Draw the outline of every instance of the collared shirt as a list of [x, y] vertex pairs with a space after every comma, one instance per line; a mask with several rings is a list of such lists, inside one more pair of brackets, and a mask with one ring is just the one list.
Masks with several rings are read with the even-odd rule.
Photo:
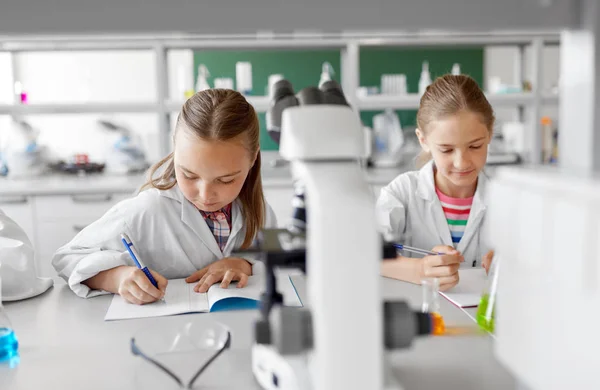
[[201, 213], [212, 233], [221, 251], [223, 251], [227, 243], [231, 230], [231, 223], [232, 219], [231, 216], [232, 204], [229, 204], [222, 209], [212, 212], [207, 212], [200, 210]]

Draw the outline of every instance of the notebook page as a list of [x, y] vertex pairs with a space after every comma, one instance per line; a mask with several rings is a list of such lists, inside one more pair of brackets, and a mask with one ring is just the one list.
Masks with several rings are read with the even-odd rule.
[[186, 313], [193, 311], [208, 311], [208, 303], [205, 294], [199, 294], [205, 296], [201, 298], [192, 297], [194, 284], [187, 284], [184, 279], [169, 280], [166, 291], [164, 301], [158, 301], [150, 304], [138, 305], [129, 303], [119, 295], [115, 294], [105, 317], [105, 321], [114, 320], [140, 318], [145, 318], [172, 315]]
[[459, 283], [451, 289], [440, 293], [443, 296], [456, 306], [463, 308], [466, 307], [474, 307], [478, 306], [482, 294], [486, 286], [487, 280], [487, 276], [484, 269], [474, 268], [476, 269], [463, 269], [459, 270]]

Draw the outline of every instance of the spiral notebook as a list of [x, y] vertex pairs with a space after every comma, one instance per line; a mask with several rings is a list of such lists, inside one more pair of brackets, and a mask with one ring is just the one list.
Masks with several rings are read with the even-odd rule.
[[[232, 310], [255, 309], [259, 307], [261, 293], [265, 290], [264, 276], [250, 276], [247, 286], [243, 288], [237, 288], [234, 282], [227, 289], [221, 288], [219, 284], [212, 285], [206, 293], [196, 293], [193, 289], [196, 283], [186, 283], [184, 279], [177, 279], [169, 280], [165, 295], [164, 300], [144, 305], [138, 305], [129, 303], [115, 293], [105, 317], [104, 321], [165, 316], [192, 313], [210, 312]], [[302, 303], [290, 278], [287, 274], [277, 274], [277, 289], [284, 297], [285, 306], [301, 307]]]
[[486, 286], [487, 280], [486, 270], [478, 268], [480, 269], [469, 269], [459, 270], [459, 283], [452, 289], [439, 293], [445, 298], [457, 307], [463, 308], [476, 307], [478, 306], [483, 292]]

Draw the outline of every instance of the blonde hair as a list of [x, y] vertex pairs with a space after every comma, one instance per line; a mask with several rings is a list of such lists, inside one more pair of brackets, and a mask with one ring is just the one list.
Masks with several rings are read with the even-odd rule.
[[[432, 84], [428, 86], [420, 101], [420, 106], [417, 115], [417, 125], [419, 129], [423, 134], [427, 134], [427, 127], [433, 121], [441, 119], [455, 114], [463, 110], [469, 111], [479, 115], [482, 122], [492, 134], [495, 120], [495, 116], [492, 108], [485, 95], [478, 85], [476, 81], [470, 77], [465, 75], [445, 75], [436, 79]], [[424, 151], [419, 154], [416, 162], [417, 168], [421, 167], [431, 160], [431, 154]]]
[[[261, 176], [261, 162], [259, 138], [259, 124], [257, 115], [254, 109], [241, 94], [233, 90], [219, 89], [210, 89], [197, 93], [187, 100], [178, 116], [173, 138], [175, 141], [175, 134], [183, 128], [203, 140], [216, 141], [227, 141], [243, 135], [244, 144], [252, 156], [257, 156], [238, 197], [241, 203], [246, 230], [242, 248], [248, 248], [260, 229], [265, 225], [265, 207]], [[142, 186], [141, 191], [151, 188], [162, 190], [168, 190], [176, 185], [176, 181], [174, 161], [174, 152], [170, 154], [151, 167], [148, 172], [147, 182]], [[154, 176], [160, 169], [161, 173], [156, 177]]]

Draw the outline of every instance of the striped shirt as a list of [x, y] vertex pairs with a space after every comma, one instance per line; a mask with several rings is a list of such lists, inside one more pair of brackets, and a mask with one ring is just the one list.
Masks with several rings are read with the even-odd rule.
[[223, 251], [230, 235], [231, 227], [231, 211], [232, 205], [230, 204], [221, 209], [213, 212], [207, 212], [200, 210], [200, 212], [205, 220], [205, 221], [212, 232], [215, 239], [221, 251]]
[[467, 198], [453, 198], [444, 194], [436, 188], [436, 192], [442, 206], [449, 228], [452, 240], [454, 246], [459, 243], [464, 234], [473, 200], [473, 197]]

